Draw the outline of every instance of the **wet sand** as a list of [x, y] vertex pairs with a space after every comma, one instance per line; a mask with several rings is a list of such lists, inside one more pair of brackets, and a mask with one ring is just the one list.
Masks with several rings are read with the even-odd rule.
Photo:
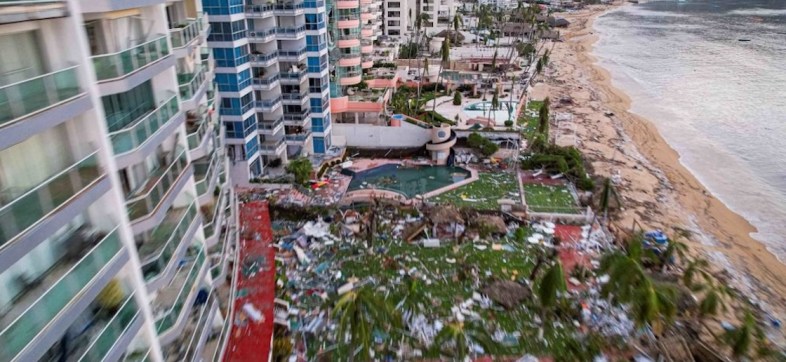
[[[609, 177], [618, 172], [623, 180], [617, 188], [625, 208], [612, 223], [612, 229], [630, 230], [636, 221], [646, 230], [659, 228], [673, 234], [676, 227], [693, 232], [688, 242], [693, 252], [702, 254], [717, 266], [718, 272], [727, 270], [732, 277], [731, 284], [754, 301], [762, 300], [764, 310], [772, 312], [783, 321], [786, 317], [786, 264], [782, 263], [759, 242], [749, 235], [757, 230], [746, 220], [713, 196], [680, 162], [680, 157], [663, 138], [651, 122], [629, 111], [631, 100], [626, 94], [612, 85], [610, 75], [606, 70], [595, 64], [596, 60], [591, 53], [598, 36], [593, 33], [592, 24], [595, 18], [612, 7], [606, 6], [595, 6], [570, 14], [559, 14], [572, 22], [568, 28], [561, 30], [565, 41], [546, 44], [551, 50], [550, 63], [531, 93], [531, 99], [541, 99], [548, 95], [552, 101], [552, 112], [559, 120], [560, 114], [572, 114], [572, 121], [558, 121], [558, 127], [552, 126], [552, 136], [559, 145], [575, 145], [584, 152], [597, 175]], [[570, 97], [572, 101], [568, 103], [560, 102], [563, 97]]]

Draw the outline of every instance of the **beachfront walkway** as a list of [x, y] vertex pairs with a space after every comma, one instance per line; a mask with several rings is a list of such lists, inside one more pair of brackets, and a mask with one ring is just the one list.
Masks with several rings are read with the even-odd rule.
[[[267, 201], [251, 201], [240, 206], [240, 219], [241, 229], [238, 268], [236, 292], [234, 303], [234, 314], [229, 339], [224, 356], [224, 361], [267, 361], [270, 353], [274, 319], [273, 314], [273, 306], [275, 295], [275, 253], [271, 245], [273, 237]], [[254, 306], [251, 315], [258, 313], [261, 317], [255, 321], [244, 308], [244, 304]]]

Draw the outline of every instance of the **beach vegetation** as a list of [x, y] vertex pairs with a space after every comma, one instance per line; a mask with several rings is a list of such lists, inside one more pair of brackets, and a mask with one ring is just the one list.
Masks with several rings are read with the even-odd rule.
[[471, 147], [476, 149], [481, 152], [484, 156], [490, 156], [497, 152], [499, 148], [497, 144], [490, 140], [482, 136], [475, 131], [468, 136], [467, 140], [467, 144]]
[[538, 132], [543, 135], [548, 139], [550, 115], [549, 114], [550, 100], [547, 96], [541, 105], [538, 115]]
[[289, 162], [285, 169], [289, 173], [293, 175], [297, 184], [304, 185], [308, 182], [310, 178], [313, 171], [313, 167], [310, 160], [304, 157], [300, 157], [296, 159]]

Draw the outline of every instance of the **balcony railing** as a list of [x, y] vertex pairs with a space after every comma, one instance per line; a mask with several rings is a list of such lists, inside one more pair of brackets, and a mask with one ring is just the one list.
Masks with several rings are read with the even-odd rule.
[[199, 108], [199, 115], [198, 126], [194, 129], [188, 130], [187, 140], [189, 149], [191, 150], [195, 149], [200, 146], [208, 129], [210, 128], [210, 122], [208, 113], [207, 109]]
[[282, 117], [281, 117], [276, 120], [271, 122], [271, 121], [266, 120], [260, 121], [258, 123], [258, 127], [259, 129], [268, 130], [272, 130], [276, 128], [280, 125], [282, 124], [284, 118]]
[[[203, 195], [209, 191], [208, 187], [213, 176], [217, 170], [219, 157], [218, 156], [218, 152], [214, 151], [208, 163], [204, 164], [194, 163], [195, 171], [194, 180], [195, 178], [197, 193], [199, 195]], [[203, 171], [202, 168], [206, 168]]]
[[304, 2], [302, 1], [296, 1], [298, 2], [286, 3], [277, 3], [275, 6], [275, 10], [280, 11], [292, 11], [300, 9], [304, 9]]
[[300, 69], [302, 70], [290, 71], [280, 73], [280, 77], [283, 79], [292, 80], [301, 80], [305, 77], [307, 73], [305, 69]]
[[276, 60], [278, 56], [278, 51], [274, 51], [268, 54], [250, 54], [249, 57], [250, 61], [253, 62], [263, 63]]
[[122, 245], [116, 229], [106, 236], [72, 267], [17, 318], [0, 332], [0, 359], [5, 361], [10, 360], [27, 346], [52, 320], [56, 318], [67, 305], [80, 294], [83, 290], [121, 249]]
[[188, 165], [185, 149], [178, 149], [176, 155], [170, 164], [165, 166], [163, 165], [149, 175], [147, 181], [141, 188], [128, 198], [126, 204], [129, 216], [129, 219], [133, 221], [151, 213], [158, 207], [161, 201], [177, 181]]
[[[225, 193], [221, 192], [217, 200], [213, 204], [212, 217], [210, 222], [203, 225], [203, 229], [205, 238], [211, 238], [215, 232], [217, 227], [221, 226], [217, 224], [219, 216], [222, 212], [221, 208], [222, 204], [226, 198]], [[203, 214], [203, 218], [208, 215]]]
[[175, 324], [187, 300], [191, 290], [197, 279], [200, 270], [204, 264], [206, 258], [204, 250], [200, 250], [191, 266], [186, 280], [183, 284], [171, 308], [166, 312], [164, 316], [156, 320], [156, 329], [159, 334], [161, 334], [165, 332]]
[[261, 100], [257, 100], [255, 103], [255, 107], [263, 109], [271, 109], [281, 102], [282, 98], [283, 97], [279, 96], [272, 99]]
[[70, 67], [0, 87], [0, 128], [10, 121], [23, 117], [74, 97], [82, 93], [77, 77], [77, 66]]
[[179, 103], [176, 95], [170, 93], [169, 98], [153, 111], [134, 123], [133, 125], [109, 134], [110, 139], [113, 145], [113, 151], [117, 155], [128, 152], [141, 146], [145, 141], [162, 127], [179, 112]]
[[275, 5], [273, 4], [264, 4], [262, 5], [246, 5], [245, 8], [245, 13], [250, 14], [258, 14], [263, 15], [266, 13], [270, 13], [269, 15], [273, 16], [273, 12], [275, 9]]
[[261, 150], [274, 151], [278, 149], [284, 142], [284, 141], [283, 137], [282, 139], [274, 140], [270, 140], [262, 142], [259, 146]]
[[198, 66], [194, 73], [185, 73], [177, 74], [180, 95], [182, 100], [192, 99], [205, 81], [206, 76], [205, 73], [205, 68], [201, 66]]
[[275, 28], [270, 28], [272, 29], [258, 31], [250, 30], [248, 32], [248, 37], [254, 39], [263, 39], [269, 37], [274, 37], [277, 32]]
[[306, 132], [294, 134], [286, 134], [285, 136], [286, 140], [291, 141], [295, 141], [300, 142], [304, 141], [309, 137], [311, 136], [311, 131], [306, 131]]
[[142, 270], [144, 278], [148, 281], [158, 276], [167, 266], [179, 245], [181, 245], [189, 227], [197, 215], [197, 203], [194, 202], [186, 209], [173, 210], [171, 214], [167, 215], [168, 219], [161, 223], [152, 233], [149, 241], [142, 244], [139, 248], [139, 253], [142, 260]]
[[121, 337], [127, 333], [127, 330], [136, 319], [139, 318], [140, 312], [132, 293], [125, 301], [118, 311], [104, 327], [98, 335], [92, 342], [80, 360], [87, 361], [102, 361], [107, 354]]
[[203, 16], [200, 15], [197, 19], [187, 19], [186, 23], [179, 27], [169, 30], [173, 48], [179, 48], [188, 44], [204, 30]]
[[109, 54], [104, 54], [91, 57], [96, 73], [97, 79], [100, 81], [122, 77], [135, 71], [170, 54], [170, 49], [168, 48], [166, 35], [159, 35], [154, 39], [123, 51]]
[[283, 116], [283, 120], [286, 121], [301, 121], [308, 118], [308, 117], [310, 113], [310, 109], [306, 108], [308, 109], [304, 109], [299, 113], [289, 112], [285, 112]]
[[103, 170], [99, 167], [97, 152], [94, 152], [65, 169], [45, 180], [35, 187], [15, 197], [8, 203], [0, 206], [0, 247], [37, 223], [55, 210], [80, 193], [89, 185], [103, 175]]
[[283, 38], [296, 38], [300, 36], [305, 34], [306, 28], [304, 24], [303, 26], [292, 28], [275, 28], [276, 34], [281, 36]]
[[308, 99], [308, 92], [304, 90], [298, 90], [298, 93], [285, 93], [281, 94], [282, 100], [286, 100], [303, 101]]
[[279, 49], [278, 54], [280, 58], [298, 58], [305, 55], [306, 51], [305, 47], [301, 48], [303, 49], [297, 50], [286, 51], [280, 50]]
[[279, 80], [279, 74], [275, 74], [262, 78], [253, 78], [252, 80], [252, 84], [255, 85], [261, 85], [268, 86], [273, 84]]

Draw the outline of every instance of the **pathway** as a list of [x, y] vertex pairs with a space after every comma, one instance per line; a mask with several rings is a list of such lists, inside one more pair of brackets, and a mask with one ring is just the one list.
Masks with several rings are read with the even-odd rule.
[[[267, 201], [251, 201], [240, 206], [240, 219], [241, 229], [239, 255], [236, 279], [236, 291], [232, 326], [229, 339], [224, 356], [224, 361], [268, 361], [271, 350], [271, 340], [273, 332], [273, 306], [275, 295], [275, 252], [271, 245], [273, 237]], [[253, 306], [254, 310], [262, 317], [256, 321], [242, 308], [247, 304]]]

